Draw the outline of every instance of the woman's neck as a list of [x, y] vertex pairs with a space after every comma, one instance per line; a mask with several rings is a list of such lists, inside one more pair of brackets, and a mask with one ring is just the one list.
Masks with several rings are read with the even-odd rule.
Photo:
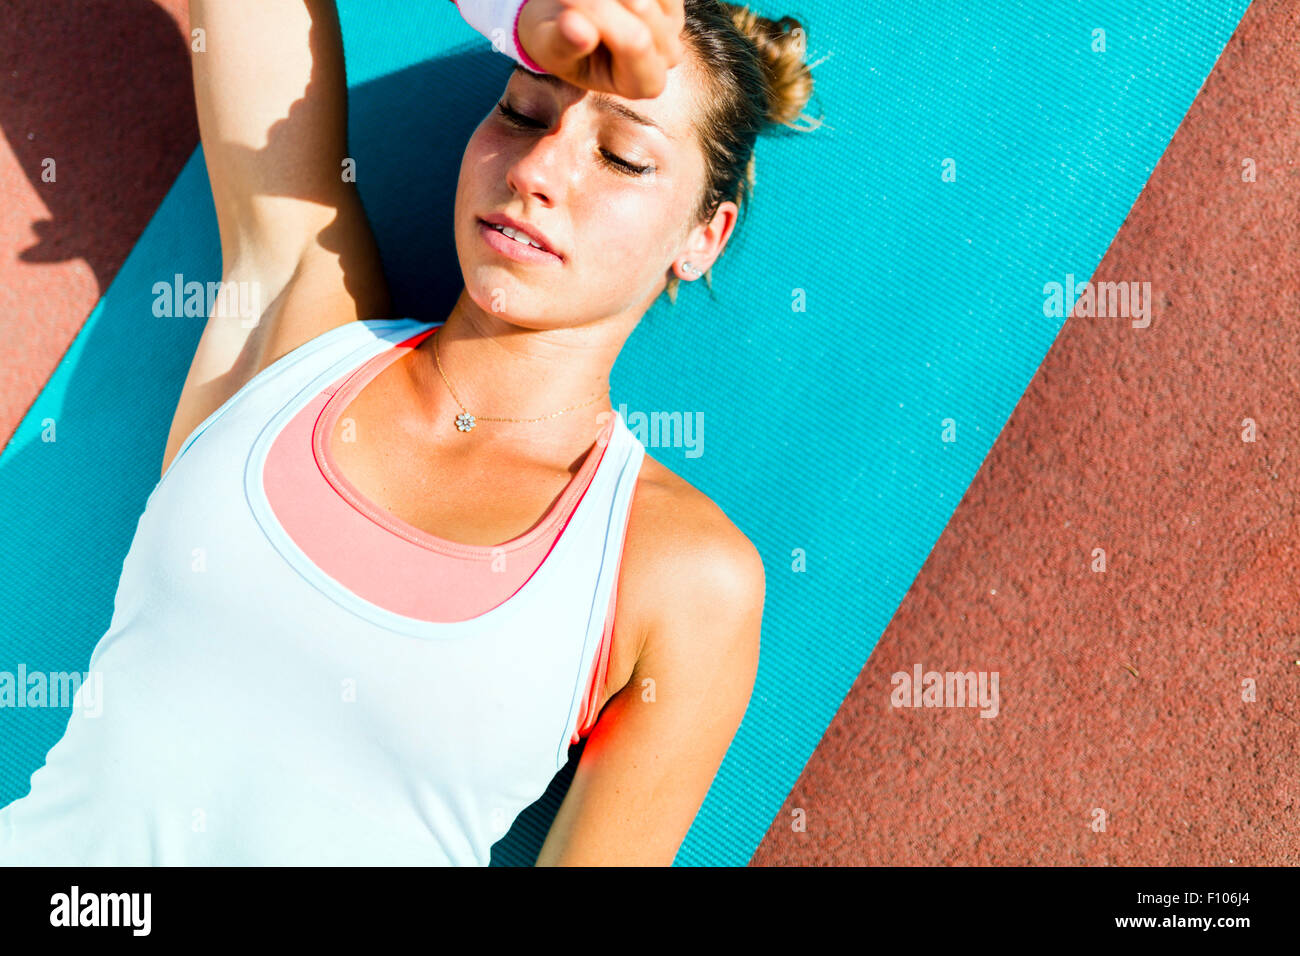
[[[498, 314], [484, 312], [463, 290], [443, 325], [419, 344], [412, 366], [413, 383], [433, 421], [446, 422], [449, 428], [463, 408], [480, 420], [466, 436], [481, 442], [504, 441], [514, 447], [535, 442], [540, 447], [586, 447], [613, 412], [608, 392], [610, 370], [635, 323], [617, 317], [575, 327], [536, 329], [510, 324]], [[567, 408], [573, 409], [542, 421], [481, 421], [488, 418], [537, 419]]]

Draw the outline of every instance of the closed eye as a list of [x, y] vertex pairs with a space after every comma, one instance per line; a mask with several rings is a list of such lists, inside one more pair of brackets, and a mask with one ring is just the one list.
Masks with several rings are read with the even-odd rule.
[[[497, 112], [510, 124], [520, 129], [533, 130], [544, 129], [547, 124], [519, 112], [503, 100], [497, 104]], [[639, 165], [628, 161], [605, 149], [600, 149], [601, 158], [604, 163], [617, 171], [630, 175], [644, 175], [654, 170], [654, 165]]]
[[501, 101], [497, 105], [498, 112], [511, 124], [522, 128], [535, 129], [545, 128], [545, 124], [541, 122], [516, 111], [505, 102]]

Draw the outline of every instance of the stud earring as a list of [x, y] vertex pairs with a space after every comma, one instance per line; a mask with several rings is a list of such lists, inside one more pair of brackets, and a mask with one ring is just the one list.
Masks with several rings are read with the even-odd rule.
[[689, 261], [684, 261], [681, 267], [683, 272], [692, 278], [697, 278], [703, 273]]

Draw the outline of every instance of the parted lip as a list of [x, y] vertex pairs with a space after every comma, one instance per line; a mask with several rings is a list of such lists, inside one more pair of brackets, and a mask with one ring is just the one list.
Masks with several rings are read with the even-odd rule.
[[546, 251], [562, 259], [564, 255], [557, 251], [548, 238], [541, 230], [532, 225], [513, 218], [501, 213], [494, 213], [480, 218], [485, 223], [508, 227], [523, 233], [536, 242]]

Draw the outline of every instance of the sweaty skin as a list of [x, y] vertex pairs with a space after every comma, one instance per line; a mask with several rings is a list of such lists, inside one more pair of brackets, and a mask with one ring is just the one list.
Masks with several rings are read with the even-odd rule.
[[[685, 282], [708, 270], [730, 238], [738, 209], [725, 202], [708, 222], [689, 221], [704, 182], [704, 159], [693, 130], [702, 77], [680, 41], [682, 0], [531, 0], [520, 18], [520, 43], [550, 77], [516, 69], [487, 113], [463, 150], [452, 225], [465, 286], [438, 335], [440, 365], [466, 405], [486, 416], [533, 418], [573, 405], [604, 389], [622, 345], [674, 273]], [[345, 322], [391, 315], [377, 246], [354, 186], [337, 175], [346, 149], [346, 84], [337, 12], [329, 0], [274, 5], [258, 0], [190, 0], [191, 23], [207, 30], [207, 52], [192, 57], [199, 122], [221, 237], [223, 280], [258, 282], [264, 307], [256, 324], [214, 315], [207, 321], [175, 412], [162, 465], [164, 470], [192, 430], [256, 373], [305, 342]], [[647, 455], [635, 492], [619, 576], [615, 632], [600, 715], [537, 861], [538, 865], [669, 865], [694, 819], [747, 707], [757, 669], [764, 588], [763, 562], [752, 544], [708, 497]], [[465, 436], [442, 427], [458, 412], [428, 349], [420, 346], [368, 384], [355, 401], [359, 441], [342, 468], [361, 491], [416, 526], [447, 539], [489, 545], [520, 535], [536, 522], [576, 472], [611, 409], [609, 398], [540, 423], [484, 423]], [[521, 253], [482, 220], [505, 216], [551, 248], [551, 256]]]

